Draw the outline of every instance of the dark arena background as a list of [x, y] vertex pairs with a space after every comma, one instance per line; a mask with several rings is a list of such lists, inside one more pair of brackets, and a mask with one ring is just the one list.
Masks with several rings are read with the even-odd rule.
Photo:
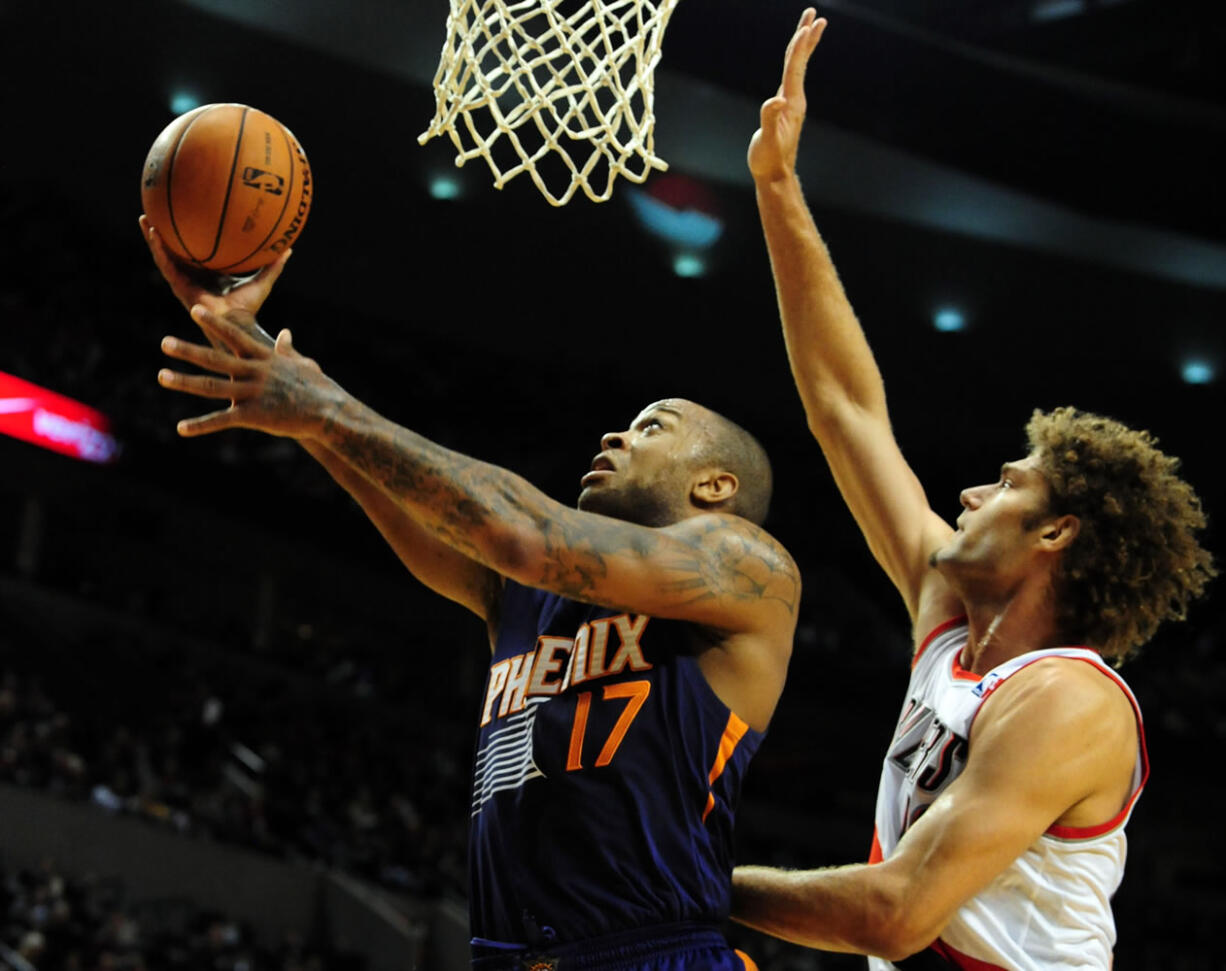
[[[293, 443], [244, 432], [181, 441], [173, 429], [196, 405], [157, 387], [161, 336], [194, 332], [155, 270], [138, 232], [139, 178], [147, 147], [174, 115], [197, 103], [239, 101], [263, 108], [291, 127], [308, 152], [318, 188], [308, 226], [262, 319], [382, 413], [457, 450], [505, 465], [570, 502], [604, 431], [622, 428], [647, 401], [685, 395], [724, 411], [762, 437], [779, 479], [769, 528], [793, 551], [805, 574], [802, 617], [787, 690], [743, 795], [739, 859], [809, 867], [866, 858], [877, 772], [907, 671], [906, 614], [868, 555], [808, 434], [786, 363], [744, 152], [801, 6], [776, 0], [682, 0], [668, 30], [656, 83], [656, 149], [672, 168], [640, 187], [621, 181], [609, 203], [550, 208], [525, 179], [496, 192], [480, 162], [456, 169], [445, 139], [420, 147], [447, 10], [442, 0], [130, 0], [118, 3], [0, 1], [4, 146], [0, 164], [0, 370], [108, 415], [119, 456], [99, 465], [0, 437], [0, 965], [16, 969], [458, 969], [466, 966], [464, 868], [468, 765], [485, 660], [481, 624], [415, 584], [347, 497]], [[832, 23], [809, 71], [810, 119], [799, 164], [808, 196], [885, 374], [897, 435], [937, 510], [955, 517], [960, 487], [988, 480], [1022, 449], [1030, 410], [1072, 403], [1153, 430], [1202, 494], [1220, 558], [1226, 373], [1226, 19], [1220, 6], [1172, 0], [842, 0], [819, 9]], [[1226, 904], [1221, 827], [1225, 613], [1219, 582], [1184, 624], [1165, 629], [1125, 671], [1145, 710], [1153, 773], [1130, 826], [1129, 872], [1116, 898], [1118, 971], [1220, 969]], [[733, 929], [764, 971], [861, 967], [860, 959], [814, 954]], [[711, 239], [662, 238], [647, 213], [694, 208]]]

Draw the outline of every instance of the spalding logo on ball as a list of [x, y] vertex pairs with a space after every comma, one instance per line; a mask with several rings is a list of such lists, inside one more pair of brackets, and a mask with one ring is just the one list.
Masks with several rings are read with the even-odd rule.
[[153, 143], [145, 163], [141, 191], [143, 210], [173, 255], [186, 264], [233, 276], [249, 274], [272, 262], [298, 240], [312, 204], [313, 186], [307, 157], [294, 135], [271, 115], [242, 104], [207, 104], [182, 115], [165, 128]]

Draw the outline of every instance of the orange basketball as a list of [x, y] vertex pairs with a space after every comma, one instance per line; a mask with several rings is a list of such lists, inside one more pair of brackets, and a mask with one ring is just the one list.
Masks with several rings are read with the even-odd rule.
[[145, 162], [141, 193], [144, 212], [172, 253], [183, 263], [230, 275], [248, 274], [271, 262], [298, 240], [309, 213], [313, 195], [313, 182], [305, 153], [291, 132], [269, 114], [241, 104], [209, 104], [178, 116], [155, 140]]

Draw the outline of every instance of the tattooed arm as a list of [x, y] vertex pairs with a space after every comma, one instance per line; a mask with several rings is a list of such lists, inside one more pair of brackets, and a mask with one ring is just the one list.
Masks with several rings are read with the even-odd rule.
[[[428, 588], [472, 611], [486, 621], [493, 635], [501, 589], [501, 578], [490, 570], [447, 546], [409, 517], [397, 502], [351, 467], [341, 457], [319, 442], [303, 440], [300, 444], [359, 505], [408, 570]], [[220, 293], [185, 272], [171, 257], [151, 225], [143, 215], [139, 226], [156, 265], [178, 300], [190, 311], [198, 306], [211, 313], [229, 316], [231, 326], [241, 329], [248, 340], [245, 350], [224, 341], [214, 332], [205, 332], [211, 343], [221, 354], [266, 354], [274, 347], [274, 341], [259, 325], [253, 315], [259, 311], [285, 267], [290, 250], [249, 281]]]
[[[250, 315], [231, 312], [219, 316], [198, 305], [191, 312], [206, 334], [227, 346], [227, 353], [167, 338], [162, 347], [169, 356], [225, 375], [187, 375], [165, 370], [159, 376], [163, 385], [203, 397], [230, 400], [229, 408], [180, 423], [180, 434], [198, 435], [233, 427], [253, 428], [323, 446], [396, 502], [427, 534], [493, 573], [580, 600], [647, 615], [689, 621], [709, 629], [732, 665], [748, 678], [760, 663], [781, 686], [799, 599], [799, 572], [785, 550], [766, 533], [742, 518], [718, 514], [700, 514], [659, 530], [565, 507], [510, 471], [453, 452], [385, 419], [347, 393], [293, 348], [290, 333], [283, 331], [271, 350], [250, 338]], [[754, 650], [738, 650], [750, 638]]]
[[513, 472], [455, 453], [385, 419], [350, 397], [312, 434], [403, 503], [423, 525], [448, 544], [507, 577], [575, 599], [633, 612], [696, 622], [731, 634], [762, 629], [764, 613], [794, 614], [799, 584], [795, 567], [785, 550], [762, 530], [742, 518], [721, 514], [702, 514], [658, 530], [575, 509], [555, 501]]

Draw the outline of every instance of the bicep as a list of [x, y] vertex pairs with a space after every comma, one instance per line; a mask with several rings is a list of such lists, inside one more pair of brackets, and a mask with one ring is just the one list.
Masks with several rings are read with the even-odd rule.
[[913, 619], [919, 614], [924, 587], [931, 574], [929, 556], [953, 534], [953, 529], [932, 510], [922, 486], [903, 456], [886, 419], [849, 402], [827, 410], [821, 423], [813, 422], [813, 430], [843, 498], [861, 530], [873, 555], [901, 594]]
[[518, 581], [574, 599], [651, 616], [686, 621], [731, 632], [759, 631], [774, 624], [793, 625], [800, 594], [800, 571], [782, 546], [764, 531], [740, 517], [717, 514], [694, 516], [666, 528], [652, 528], [571, 509], [562, 509], [531, 537], [530, 546], [519, 551], [518, 562], [507, 574]]
[[1046, 809], [1032, 800], [1016, 799], [1009, 789], [992, 789], [965, 773], [944, 792], [908, 831], [882, 867], [882, 878], [888, 877], [899, 889], [901, 912], [906, 914], [908, 950], [920, 950], [936, 939], [960, 907], [987, 885], [1038, 839], [1052, 821]]

